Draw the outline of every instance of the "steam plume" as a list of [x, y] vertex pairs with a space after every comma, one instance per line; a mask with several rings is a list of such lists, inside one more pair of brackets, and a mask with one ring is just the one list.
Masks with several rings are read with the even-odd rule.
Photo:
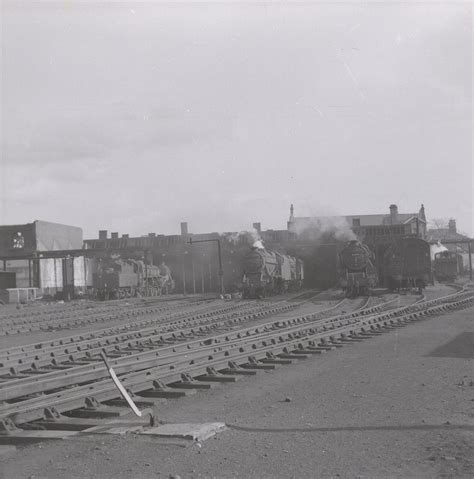
[[434, 260], [435, 256], [435, 254], [440, 252], [447, 251], [449, 250], [443, 245], [442, 245], [440, 241], [439, 240], [437, 244], [430, 245], [430, 249], [431, 259]]
[[326, 237], [331, 237], [338, 241], [345, 241], [356, 240], [357, 238], [353, 231], [352, 231], [348, 222], [344, 217], [336, 216], [327, 216], [323, 217], [305, 218], [304, 222], [296, 222], [292, 224], [292, 231], [299, 236], [302, 235], [315, 241], [319, 241]]
[[260, 249], [264, 249], [263, 243], [257, 230], [253, 229], [248, 231], [243, 231], [235, 233], [225, 233], [224, 235], [226, 239], [234, 244], [244, 241], [250, 246], [254, 248]]

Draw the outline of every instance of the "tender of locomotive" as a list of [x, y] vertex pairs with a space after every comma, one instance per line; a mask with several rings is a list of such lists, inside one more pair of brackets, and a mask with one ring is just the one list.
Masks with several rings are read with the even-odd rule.
[[434, 276], [437, 281], [454, 281], [459, 275], [462, 271], [463, 267], [463, 263], [462, 256], [454, 252], [448, 251], [443, 251], [435, 254], [434, 261]]
[[393, 290], [416, 288], [420, 291], [426, 287], [426, 285], [432, 281], [431, 272], [430, 244], [425, 241], [416, 237], [405, 237], [394, 241], [387, 249], [384, 255], [384, 274], [386, 285]]
[[304, 270], [302, 261], [296, 258], [274, 251], [255, 247], [244, 256], [242, 264], [243, 282], [243, 298], [259, 298], [274, 294], [279, 294], [289, 291], [296, 291], [301, 288], [304, 277]]
[[374, 255], [368, 246], [356, 240], [352, 240], [346, 244], [344, 248], [339, 255], [339, 283], [346, 296], [357, 296], [363, 294], [370, 294], [370, 291], [377, 286], [378, 280], [377, 270], [374, 265]]
[[170, 293], [174, 288], [174, 282], [169, 267], [163, 263], [159, 266], [149, 265], [140, 260], [114, 258], [100, 259], [97, 268], [97, 272], [93, 274], [93, 289], [95, 296], [101, 299], [116, 299], [139, 296], [157, 296]]

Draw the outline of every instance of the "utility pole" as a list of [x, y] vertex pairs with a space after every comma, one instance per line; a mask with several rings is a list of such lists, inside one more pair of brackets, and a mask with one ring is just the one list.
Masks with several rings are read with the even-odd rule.
[[218, 271], [220, 287], [220, 294], [224, 294], [224, 289], [223, 270], [222, 266], [221, 247], [220, 239], [214, 238], [216, 239], [198, 240], [194, 240], [190, 238], [188, 243], [192, 245], [192, 244], [196, 243], [213, 242], [217, 242], [218, 248], [218, 253], [219, 271]]

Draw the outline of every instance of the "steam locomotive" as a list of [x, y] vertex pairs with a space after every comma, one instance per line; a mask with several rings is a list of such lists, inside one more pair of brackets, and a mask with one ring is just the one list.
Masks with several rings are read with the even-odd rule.
[[243, 284], [243, 298], [261, 298], [273, 294], [279, 294], [289, 291], [296, 291], [301, 288], [304, 277], [304, 269], [302, 261], [294, 257], [262, 248], [253, 247], [244, 257], [242, 262]]
[[374, 255], [368, 246], [355, 240], [347, 243], [343, 250], [339, 253], [339, 281], [341, 287], [347, 296], [356, 296], [362, 294], [369, 294], [370, 290], [374, 288], [378, 282], [378, 278], [377, 271], [374, 265]]
[[463, 269], [463, 263], [462, 256], [454, 252], [448, 251], [443, 251], [435, 254], [434, 261], [434, 275], [437, 281], [451, 281], [455, 280]]
[[167, 294], [173, 291], [175, 284], [168, 266], [163, 263], [160, 266], [148, 265], [141, 260], [114, 258], [108, 258], [104, 259], [100, 259], [97, 265], [97, 272], [93, 274], [93, 287], [94, 295], [100, 299], [119, 299], [128, 297], [143, 296], [158, 296], [163, 294]]
[[405, 237], [397, 240], [389, 246], [385, 252], [383, 260], [384, 275], [387, 286], [393, 290], [398, 289], [415, 287], [422, 291], [431, 280], [431, 265], [430, 248], [429, 243], [416, 237]]

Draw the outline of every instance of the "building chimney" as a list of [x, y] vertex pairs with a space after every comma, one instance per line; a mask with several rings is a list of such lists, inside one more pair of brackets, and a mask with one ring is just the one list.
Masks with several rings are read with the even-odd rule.
[[107, 239], [108, 231], [106, 230], [99, 230], [99, 240], [105, 240]]
[[119, 237], [119, 233], [117, 232], [112, 232], [111, 235], [111, 239], [118, 239]]
[[390, 222], [391, 224], [395, 224], [398, 223], [398, 209], [397, 205], [393, 204], [391, 205], [390, 206]]
[[188, 234], [188, 226], [187, 222], [181, 222], [181, 236], [187, 236]]
[[421, 207], [419, 211], [419, 218], [426, 222], [426, 218], [425, 209], [423, 204], [421, 204]]
[[129, 234], [122, 234], [122, 238], [125, 239], [129, 239]]
[[148, 236], [151, 237], [156, 237], [156, 233], [148, 233]]
[[260, 235], [261, 231], [261, 223], [259, 222], [255, 222], [257, 223], [253, 223], [253, 227]]
[[456, 220], [454, 219], [450, 219], [448, 225], [449, 233], [454, 234], [456, 234]]
[[294, 220], [294, 206], [295, 205], [291, 204], [290, 209], [290, 213], [289, 222], [293, 222]]

